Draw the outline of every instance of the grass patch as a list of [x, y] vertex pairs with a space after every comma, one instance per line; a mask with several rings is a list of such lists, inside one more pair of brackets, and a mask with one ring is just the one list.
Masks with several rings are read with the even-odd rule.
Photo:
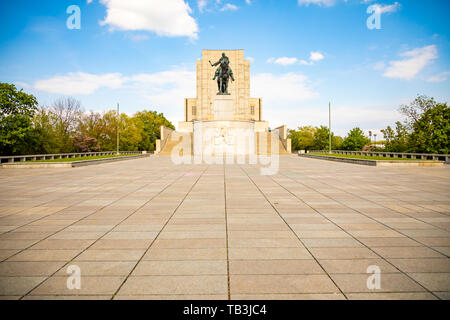
[[386, 157], [378, 156], [358, 155], [337, 154], [321, 153], [309, 153], [307, 154], [322, 156], [328, 156], [346, 158], [360, 159], [371, 160], [381, 160], [408, 161], [434, 161], [432, 160], [419, 159], [403, 158]]
[[69, 158], [57, 159], [37, 160], [25, 161], [28, 162], [34, 162], [32, 163], [41, 162], [68, 162], [79, 161], [88, 160], [103, 159], [120, 157], [133, 156], [131, 155], [103, 155], [99, 156], [93, 156], [81, 157]]

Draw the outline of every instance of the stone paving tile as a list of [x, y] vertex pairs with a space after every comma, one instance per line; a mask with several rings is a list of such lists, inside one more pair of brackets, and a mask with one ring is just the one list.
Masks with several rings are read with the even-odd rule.
[[228, 247], [231, 248], [289, 248], [304, 247], [299, 240], [294, 238], [286, 239], [281, 238], [261, 239], [236, 238], [235, 238], [233, 239], [228, 239]]
[[345, 296], [340, 293], [330, 293], [316, 294], [313, 293], [309, 294], [231, 294], [231, 300], [345, 300]]
[[349, 300], [438, 300], [433, 294], [424, 292], [419, 292], [415, 293], [415, 292], [400, 293], [396, 292], [382, 293], [375, 292], [377, 293], [347, 293], [346, 295]]
[[67, 295], [28, 295], [23, 298], [23, 300], [111, 300], [112, 296], [104, 295], [78, 295], [80, 296], [74, 295], [69, 296]]
[[24, 276], [28, 277], [39, 276], [50, 276], [65, 264], [65, 262], [16, 262], [10, 262], [8, 261], [0, 263], [0, 277], [5, 276]]
[[265, 260], [294, 259], [312, 259], [312, 257], [306, 249], [302, 248], [229, 248], [229, 260], [256, 260], [261, 259]]
[[50, 250], [73, 249], [78, 249], [83, 250], [90, 246], [90, 245], [94, 243], [94, 240], [80, 239], [45, 239], [34, 245], [30, 248], [37, 250], [43, 249]]
[[354, 248], [359, 247], [363, 247], [363, 244], [362, 244], [356, 240], [351, 238], [317, 238], [311, 239], [303, 238], [301, 239], [304, 245], [309, 248], [330, 248], [349, 247]]
[[113, 295], [121, 285], [125, 279], [123, 276], [83, 276], [81, 279], [81, 289], [67, 289], [67, 276], [52, 276], [44, 281], [44, 282], [32, 291], [31, 291], [30, 295], [46, 296], [51, 295]]
[[333, 283], [328, 276], [324, 275], [230, 275], [230, 290], [232, 294], [259, 294], [282, 293], [286, 294], [291, 293], [336, 293], [340, 291], [338, 289]]
[[382, 273], [393, 273], [400, 272], [394, 267], [390, 264], [384, 260], [380, 259], [342, 259], [340, 260], [319, 260], [319, 262], [326, 271], [327, 273], [332, 274], [366, 273], [369, 266], [375, 265], [379, 267]]
[[227, 255], [226, 248], [186, 248], [178, 249], [156, 248], [151, 248], [145, 255], [143, 259], [146, 260], [227, 260]]
[[166, 276], [132, 276], [127, 279], [117, 294], [119, 295], [160, 294], [168, 295], [175, 294], [189, 294], [193, 295], [200, 294], [226, 294], [228, 290], [227, 279], [226, 275], [191, 276]]
[[26, 277], [22, 276], [14, 277], [6, 276], [8, 277], [0, 276], [0, 296], [5, 295], [17, 295], [21, 296], [27, 293], [40, 283], [45, 280], [45, 277]]
[[[289, 156], [280, 158], [280, 170], [274, 176], [261, 176], [258, 165], [173, 165], [168, 157], [153, 157], [74, 169], [48, 170], [0, 170], [0, 262], [0, 299], [18, 299], [33, 290], [25, 299], [199, 299], [409, 299], [449, 299], [450, 213], [450, 168], [389, 168], [357, 166]], [[82, 292], [66, 290], [68, 261], [82, 267]], [[381, 267], [382, 288], [378, 293], [366, 289], [367, 268], [370, 264]]]
[[76, 257], [74, 261], [138, 261], [143, 255], [146, 249], [88, 249], [83, 251], [80, 255]]
[[363, 247], [359, 248], [346, 247], [330, 248], [324, 248], [310, 248], [312, 255], [317, 259], [358, 259], [375, 258], [379, 258], [375, 253], [368, 249]]
[[0, 261], [4, 260], [10, 257], [20, 251], [21, 250], [15, 249], [17, 250], [0, 250]]
[[163, 295], [116, 295], [113, 300], [228, 300], [228, 294], [202, 294], [204, 295], [198, 294], [179, 294], [169, 295], [165, 294]]
[[81, 250], [71, 249], [48, 249], [40, 250], [28, 249], [21, 252], [9, 258], [7, 261], [36, 261], [34, 262], [41, 261], [68, 261], [70, 260], [81, 252]]
[[152, 245], [152, 248], [158, 248], [162, 249], [165, 248], [169, 249], [198, 248], [226, 248], [226, 239], [169, 239], [156, 239]]
[[[376, 289], [379, 292], [421, 292], [426, 290], [416, 282], [403, 274], [397, 273], [392, 273], [390, 274], [381, 274], [381, 284], [380, 289]], [[332, 278], [339, 287], [344, 293], [372, 292], [374, 289], [368, 289], [367, 284], [368, 274], [331, 274]]]
[[164, 275], [227, 275], [227, 260], [184, 260], [182, 261], [143, 261], [138, 264], [132, 275], [135, 276]]
[[266, 274], [272, 275], [281, 274], [293, 275], [298, 274], [324, 274], [324, 272], [317, 262], [313, 260], [230, 260], [229, 265], [229, 270], [230, 274], [242, 275], [247, 274], [251, 275]]
[[[82, 277], [87, 276], [125, 276], [129, 274], [132, 270], [136, 264], [136, 261], [79, 261], [75, 260], [69, 264], [79, 266]], [[66, 265], [54, 275], [59, 276], [68, 276], [67, 272], [69, 265]]]
[[434, 292], [432, 293], [440, 298], [440, 299], [445, 300], [450, 300], [450, 291], [446, 292]]
[[445, 256], [429, 248], [425, 247], [382, 247], [378, 248], [378, 247], [371, 248], [380, 255], [385, 258], [444, 258]]
[[431, 291], [450, 291], [450, 273], [408, 273], [412, 278], [421, 284], [426, 288]]
[[407, 259], [388, 259], [391, 263], [404, 272], [445, 272], [450, 273], [450, 259], [446, 258], [420, 258], [416, 259], [411, 258]]

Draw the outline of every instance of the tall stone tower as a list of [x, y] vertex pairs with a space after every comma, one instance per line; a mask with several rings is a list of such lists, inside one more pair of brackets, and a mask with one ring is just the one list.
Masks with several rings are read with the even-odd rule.
[[[261, 154], [259, 145], [271, 135], [269, 131], [268, 122], [262, 120], [262, 98], [250, 98], [250, 61], [244, 59], [244, 50], [203, 50], [201, 59], [197, 60], [196, 69], [196, 98], [184, 98], [184, 121], [179, 122], [177, 133], [167, 128], [161, 128], [161, 141], [157, 141], [156, 152], [165, 155], [173, 154], [173, 148], [183, 140], [184, 149], [191, 147], [190, 154], [205, 156], [215, 156], [222, 153], [230, 153], [238, 155], [248, 155]], [[212, 79], [215, 75], [216, 67], [212, 67], [210, 61], [215, 64], [220, 58], [224, 52], [229, 60], [229, 66], [233, 72], [235, 81], [229, 81], [228, 89], [229, 95], [218, 95], [218, 86], [217, 81]], [[290, 141], [287, 137], [286, 125], [276, 129], [277, 140], [280, 144], [279, 153], [290, 153]]]

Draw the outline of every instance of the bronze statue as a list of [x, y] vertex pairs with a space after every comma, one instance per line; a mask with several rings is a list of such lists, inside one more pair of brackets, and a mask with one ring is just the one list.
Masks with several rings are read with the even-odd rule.
[[215, 74], [212, 80], [215, 80], [217, 77], [218, 91], [217, 95], [229, 95], [228, 90], [228, 82], [230, 77], [233, 82], [235, 80], [233, 74], [233, 73], [229, 65], [229, 58], [224, 54], [226, 53], [222, 53], [222, 57], [216, 63], [212, 64], [210, 60], [209, 62], [212, 67], [214, 67], [218, 65], [220, 66], [216, 69]]

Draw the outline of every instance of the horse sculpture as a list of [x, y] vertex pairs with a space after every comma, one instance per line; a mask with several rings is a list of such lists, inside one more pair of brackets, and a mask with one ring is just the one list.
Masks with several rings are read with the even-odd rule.
[[219, 65], [212, 80], [216, 80], [217, 78], [218, 91], [217, 95], [229, 95], [228, 90], [228, 82], [231, 77], [232, 82], [233, 81], [235, 80], [233, 74], [233, 73], [229, 65], [229, 58], [224, 54], [226, 53], [222, 53], [222, 57], [215, 63], [214, 64], [209, 61], [212, 67]]

